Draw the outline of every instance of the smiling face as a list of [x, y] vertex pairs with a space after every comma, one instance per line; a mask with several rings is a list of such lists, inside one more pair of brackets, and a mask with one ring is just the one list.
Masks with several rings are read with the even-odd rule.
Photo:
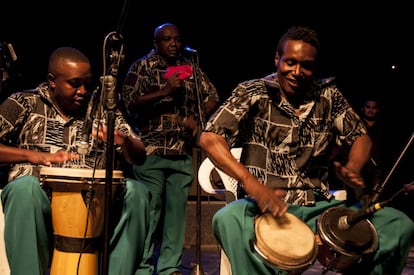
[[288, 99], [294, 97], [302, 97], [308, 90], [309, 86], [312, 82], [313, 76], [316, 66], [316, 62], [318, 51], [314, 46], [301, 40], [286, 40], [282, 48], [281, 54], [278, 52], [275, 59], [275, 64], [277, 68], [277, 76], [281, 89], [282, 94]]

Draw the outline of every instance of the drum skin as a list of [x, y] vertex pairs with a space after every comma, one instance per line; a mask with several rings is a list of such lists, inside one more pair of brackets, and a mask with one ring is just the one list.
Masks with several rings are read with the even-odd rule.
[[[71, 275], [75, 274], [90, 275], [98, 275], [99, 263], [99, 249], [94, 249], [101, 244], [100, 238], [103, 231], [103, 220], [105, 205], [105, 174], [106, 170], [79, 169], [65, 168], [45, 167], [40, 170], [40, 177], [42, 185], [51, 189], [51, 201], [52, 221], [55, 238], [55, 245], [53, 253], [50, 275]], [[113, 190], [116, 191], [125, 184], [122, 171], [115, 170], [113, 173]], [[82, 247], [89, 246], [91, 249], [83, 251]], [[63, 243], [64, 249], [59, 248]]]
[[255, 217], [255, 235], [254, 248], [258, 254], [266, 263], [275, 268], [286, 271], [292, 274], [300, 273], [312, 266], [316, 259], [317, 253], [317, 247], [315, 235], [307, 224], [302, 221], [293, 214], [287, 213], [281, 217], [273, 217], [269, 212]]

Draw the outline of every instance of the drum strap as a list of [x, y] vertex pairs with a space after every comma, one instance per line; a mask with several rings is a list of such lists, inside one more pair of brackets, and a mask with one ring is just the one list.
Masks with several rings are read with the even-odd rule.
[[100, 245], [102, 241], [100, 237], [88, 238], [78, 238], [68, 237], [57, 235], [55, 235], [54, 242], [54, 248], [60, 251], [66, 252], [87, 253], [94, 253], [98, 250], [100, 249]]

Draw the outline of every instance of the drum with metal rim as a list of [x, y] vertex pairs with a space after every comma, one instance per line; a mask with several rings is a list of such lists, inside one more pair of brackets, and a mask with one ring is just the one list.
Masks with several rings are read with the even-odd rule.
[[[40, 171], [40, 180], [44, 188], [51, 189], [51, 206], [53, 230], [55, 235], [54, 242], [54, 248], [50, 272], [50, 275], [71, 275], [75, 274], [92, 275], [97, 275], [99, 266], [99, 252], [102, 241], [101, 234], [103, 231], [103, 219], [105, 199], [105, 186], [106, 170], [101, 170], [48, 167], [43, 167]], [[125, 182], [122, 171], [113, 170], [112, 191], [113, 197], [118, 193], [122, 192]]]
[[375, 228], [369, 220], [362, 220], [348, 228], [344, 229], [339, 226], [339, 219], [342, 217], [355, 214], [354, 210], [342, 207], [334, 207], [324, 211], [319, 217], [317, 221], [317, 237], [319, 250], [317, 260], [323, 265], [326, 270], [331, 270], [335, 272], [341, 272], [345, 271], [374, 253], [378, 245], [378, 236]]

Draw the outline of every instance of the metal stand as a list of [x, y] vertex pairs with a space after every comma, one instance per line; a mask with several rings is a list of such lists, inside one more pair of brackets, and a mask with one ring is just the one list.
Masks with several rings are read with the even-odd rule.
[[[112, 197], [113, 163], [114, 165], [114, 142], [115, 120], [115, 114], [117, 107], [116, 78], [118, 71], [120, 62], [122, 58], [123, 47], [122, 40], [119, 34], [115, 32], [111, 32], [106, 36], [104, 48], [104, 61], [106, 56], [109, 56], [110, 65], [107, 74], [103, 76], [101, 80], [102, 84], [101, 101], [104, 106], [104, 108], [107, 112], [107, 136], [106, 159], [105, 203], [104, 208], [104, 228], [103, 237], [104, 241], [101, 265], [101, 270], [100, 274], [104, 275], [108, 274], [110, 247], [110, 234], [109, 230], [110, 226], [110, 220]], [[111, 41], [111, 44], [106, 48], [106, 40]]]
[[396, 168], [400, 162], [402, 158], [411, 145], [411, 144], [413, 141], [414, 137], [414, 133], [412, 133], [410, 138], [397, 159], [395, 163], [388, 174], [387, 175], [385, 179], [382, 183], [382, 184], [373, 188], [374, 193], [370, 201], [371, 201], [371, 204], [374, 204], [378, 199], [380, 195], [383, 191], [385, 186], [390, 178], [393, 174]]
[[[196, 262], [192, 264], [192, 275], [203, 275], [204, 273], [200, 264], [201, 262], [201, 189], [198, 183], [196, 189], [197, 196], [196, 207]], [[197, 97], [198, 108], [198, 112], [200, 124], [200, 132], [205, 126], [205, 119], [203, 109], [203, 98], [199, 91], [198, 78], [196, 70], [198, 66], [198, 53], [196, 50], [192, 57], [193, 63], [193, 75]], [[197, 154], [197, 169], [201, 163], [201, 150], [200, 148]]]
[[[117, 109], [117, 103], [116, 82], [120, 64], [124, 57], [123, 54], [123, 41], [121, 33], [124, 26], [130, 1], [125, 0], [122, 9], [121, 14], [116, 31], [110, 33], [105, 37], [103, 49], [103, 60], [104, 64], [103, 69], [102, 84], [101, 101], [107, 113], [107, 132], [106, 165], [105, 197], [104, 212], [104, 221], [103, 238], [104, 242], [100, 265], [100, 275], [107, 275], [109, 268], [110, 240], [110, 219], [112, 199], [112, 185], [113, 175], [114, 151], [115, 113]], [[105, 85], [107, 79], [111, 85]]]
[[[200, 264], [201, 262], [201, 189], [199, 184], [197, 182], [196, 191], [196, 199], [197, 197], [196, 205], [196, 253], [195, 257], [196, 261], [192, 265], [192, 275], [200, 275], [204, 274], [204, 273]], [[198, 168], [201, 162], [201, 150], [197, 149], [197, 166]]]

